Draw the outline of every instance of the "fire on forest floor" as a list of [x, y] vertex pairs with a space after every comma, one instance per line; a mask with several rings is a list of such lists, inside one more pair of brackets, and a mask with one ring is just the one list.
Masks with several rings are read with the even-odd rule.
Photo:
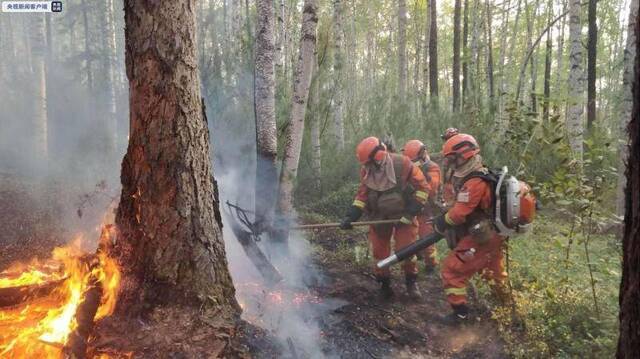
[[[0, 292], [5, 293], [21, 293], [14, 304], [0, 307], [0, 357], [13, 358], [60, 358], [79, 326], [77, 314], [84, 302], [86, 293], [99, 287], [101, 294], [94, 320], [99, 320], [111, 314], [115, 306], [120, 277], [120, 272], [114, 261], [101, 251], [96, 254], [89, 254], [82, 249], [83, 242], [82, 237], [78, 237], [67, 246], [54, 249], [49, 259], [44, 261], [34, 259], [29, 262], [15, 264], [0, 273]], [[102, 240], [108, 240], [108, 230], [103, 232]], [[47, 288], [47, 290], [33, 290], [33, 288]]]
[[[327, 280], [308, 288], [308, 292], [313, 294], [313, 299], [305, 301], [305, 305], [312, 307], [329, 300], [341, 300], [343, 304], [328, 311], [318, 318], [320, 329], [319, 343], [325, 357], [364, 358], [414, 358], [418, 357], [471, 358], [479, 357], [498, 358], [507, 357], [495, 323], [491, 319], [491, 314], [481, 305], [472, 302], [474, 321], [462, 327], [452, 327], [444, 324], [440, 318], [449, 311], [438, 274], [419, 274], [419, 284], [424, 297], [417, 302], [409, 299], [404, 293], [404, 281], [400, 273], [394, 272], [393, 288], [396, 293], [394, 300], [387, 302], [377, 297], [378, 286], [370, 272], [367, 264], [357, 264], [337, 254], [344, 247], [360, 253], [366, 250], [366, 242], [356, 244], [352, 238], [344, 238], [342, 232], [324, 231], [314, 236], [312, 242], [316, 249], [312, 257], [315, 266], [319, 267]], [[245, 333], [245, 343], [249, 348], [250, 353], [256, 357], [277, 357], [292, 358], [296, 355], [286, 346], [276, 345], [268, 330]], [[257, 283], [235, 284], [240, 298], [246, 298], [248, 293], [261, 293], [267, 306], [274, 301], [286, 306], [295, 306], [294, 296], [266, 289]], [[252, 312], [243, 314], [244, 318], [259, 327], [265, 328], [264, 318], [256, 317]]]

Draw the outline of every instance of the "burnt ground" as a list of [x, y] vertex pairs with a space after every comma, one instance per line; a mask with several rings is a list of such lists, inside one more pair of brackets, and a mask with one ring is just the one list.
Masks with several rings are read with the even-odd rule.
[[[366, 253], [366, 239], [362, 233], [346, 235], [340, 231], [322, 231], [311, 237], [315, 249], [311, 264], [324, 278], [309, 282], [309, 288], [321, 300], [334, 303], [320, 317], [312, 318], [320, 323], [320, 342], [323, 356], [346, 358], [507, 358], [503, 342], [499, 339], [497, 328], [485, 306], [474, 304], [474, 322], [460, 327], [451, 327], [441, 322], [440, 317], [449, 311], [437, 273], [427, 276], [421, 271], [419, 283], [424, 298], [418, 302], [411, 301], [404, 293], [404, 281], [396, 267], [393, 286], [397, 296], [391, 301], [382, 301], [377, 294], [378, 286], [371, 274], [369, 258], [354, 260], [354, 248]], [[234, 324], [232, 320], [222, 320], [214, 323], [201, 320], [201, 315], [176, 308], [160, 308], [147, 318], [107, 318], [99, 323], [89, 344], [91, 354], [109, 354], [113, 357], [129, 357], [128, 353], [135, 352], [147, 357], [174, 357], [179, 358], [206, 357], [308, 358], [293, 345], [282, 345], [265, 329], [246, 321]], [[0, 173], [0, 223], [2, 230], [0, 237], [0, 270], [6, 268], [12, 261], [36, 257], [46, 258], [53, 247], [63, 244], [69, 237], [58, 217], [62, 211], [56, 200], [61, 197], [72, 203], [78, 197], [57, 190], [60, 186], [25, 182]]]
[[[357, 263], [350, 259], [355, 247], [366, 251], [366, 238], [363, 233], [351, 235], [355, 238], [345, 237], [344, 232], [326, 231], [315, 235], [312, 241], [315, 248], [313, 265], [323, 272], [326, 278], [311, 287], [320, 298], [341, 300], [343, 304], [318, 318], [322, 332], [320, 342], [326, 357], [357, 358], [498, 358], [508, 357], [498, 333], [497, 327], [485, 305], [471, 302], [473, 320], [461, 326], [453, 326], [443, 323], [441, 317], [450, 311], [445, 299], [438, 273], [426, 275], [421, 267], [419, 283], [423, 298], [416, 302], [405, 295], [403, 275], [396, 268], [393, 275], [393, 286], [396, 296], [389, 302], [378, 297], [378, 286], [373, 277], [367, 260], [361, 260]], [[289, 357], [306, 357], [288, 348], [279, 347], [269, 340], [265, 333], [252, 333], [244, 342], [252, 356], [259, 358]]]

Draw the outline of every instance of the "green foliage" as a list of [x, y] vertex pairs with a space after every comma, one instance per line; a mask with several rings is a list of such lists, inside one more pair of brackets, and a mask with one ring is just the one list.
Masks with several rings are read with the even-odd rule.
[[[515, 302], [515, 315], [510, 308], [495, 307], [494, 315], [513, 355], [517, 357], [610, 357], [614, 354], [617, 337], [618, 289], [620, 277], [619, 269], [621, 260], [619, 249], [609, 245], [611, 238], [604, 236], [593, 236], [592, 245], [591, 268], [599, 289], [597, 294], [601, 313], [596, 312], [592, 297], [592, 287], [585, 253], [578, 251], [570, 252], [567, 258], [568, 243], [565, 238], [571, 230], [559, 216], [544, 216], [539, 218], [531, 233], [510, 240], [510, 276]], [[583, 234], [578, 234], [576, 240], [581, 241], [587, 240]]]

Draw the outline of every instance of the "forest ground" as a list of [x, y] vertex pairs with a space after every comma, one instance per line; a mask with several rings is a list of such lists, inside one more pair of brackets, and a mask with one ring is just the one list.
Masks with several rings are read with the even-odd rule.
[[[555, 213], [543, 213], [538, 219], [532, 233], [512, 243], [510, 271], [519, 315], [527, 331], [518, 331], [490, 300], [485, 288], [479, 282], [471, 295], [474, 320], [461, 328], [453, 328], [442, 323], [439, 318], [449, 311], [438, 274], [425, 275], [421, 265], [419, 283], [424, 298], [417, 304], [406, 297], [402, 275], [396, 265], [393, 275], [396, 298], [390, 302], [381, 301], [377, 294], [378, 285], [371, 274], [371, 260], [364, 230], [350, 231], [329, 230], [307, 233], [313, 249], [309, 266], [313, 266], [324, 278], [308, 287], [322, 300], [338, 302], [328, 314], [318, 318], [321, 331], [319, 341], [324, 354], [358, 358], [409, 357], [450, 357], [454, 358], [524, 356], [609, 356], [615, 346], [617, 327], [617, 290], [619, 283], [620, 249], [613, 234], [594, 234], [591, 240], [591, 260], [599, 309], [595, 311], [583, 245], [585, 240], [578, 235], [572, 245], [565, 237], [570, 228], [566, 220]], [[57, 217], [63, 212], [73, 209], [71, 204], [63, 208], [54, 204], [61, 201], [73, 204], [78, 197], [64, 191], [63, 184], [38, 185], [0, 174], [0, 219], [1, 271], [14, 261], [47, 256], [53, 247], [64, 244], [69, 238], [66, 228], [69, 224]], [[156, 334], [143, 337], [139, 344], [163, 353], [177, 345], [203, 353], [209, 351], [213, 336], [221, 347], [227, 345], [230, 337], [239, 334], [229, 349], [221, 349], [238, 356], [271, 357], [296, 357], [289, 348], [283, 347], [266, 331], [246, 321], [238, 328], [229, 328], [222, 339], [209, 323], [200, 323], [184, 330], [193, 330], [191, 337], [177, 336], [175, 322], [181, 313], [160, 312], [156, 327], [150, 325], [150, 321], [133, 321], [130, 325], [140, 324], [143, 332]], [[305, 222], [321, 222], [328, 219], [310, 216]], [[122, 322], [114, 327], [115, 332], [123, 332]], [[440, 244], [440, 256], [446, 253], [445, 245]], [[152, 329], [163, 327], [171, 328], [168, 332]], [[108, 327], [109, 323], [104, 323], [100, 329]], [[222, 328], [229, 323], [219, 323]]]

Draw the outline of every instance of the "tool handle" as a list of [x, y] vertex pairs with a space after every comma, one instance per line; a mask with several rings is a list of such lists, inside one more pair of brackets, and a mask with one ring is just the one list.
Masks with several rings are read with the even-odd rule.
[[[321, 228], [337, 228], [342, 224], [338, 222], [334, 222], [332, 223], [315, 224], [311, 224], [299, 225], [290, 227], [291, 230], [320, 229]], [[388, 220], [382, 220], [366, 221], [352, 222], [351, 225], [354, 226], [361, 226], [383, 224], [392, 224], [399, 223], [401, 219], [390, 219]]]

